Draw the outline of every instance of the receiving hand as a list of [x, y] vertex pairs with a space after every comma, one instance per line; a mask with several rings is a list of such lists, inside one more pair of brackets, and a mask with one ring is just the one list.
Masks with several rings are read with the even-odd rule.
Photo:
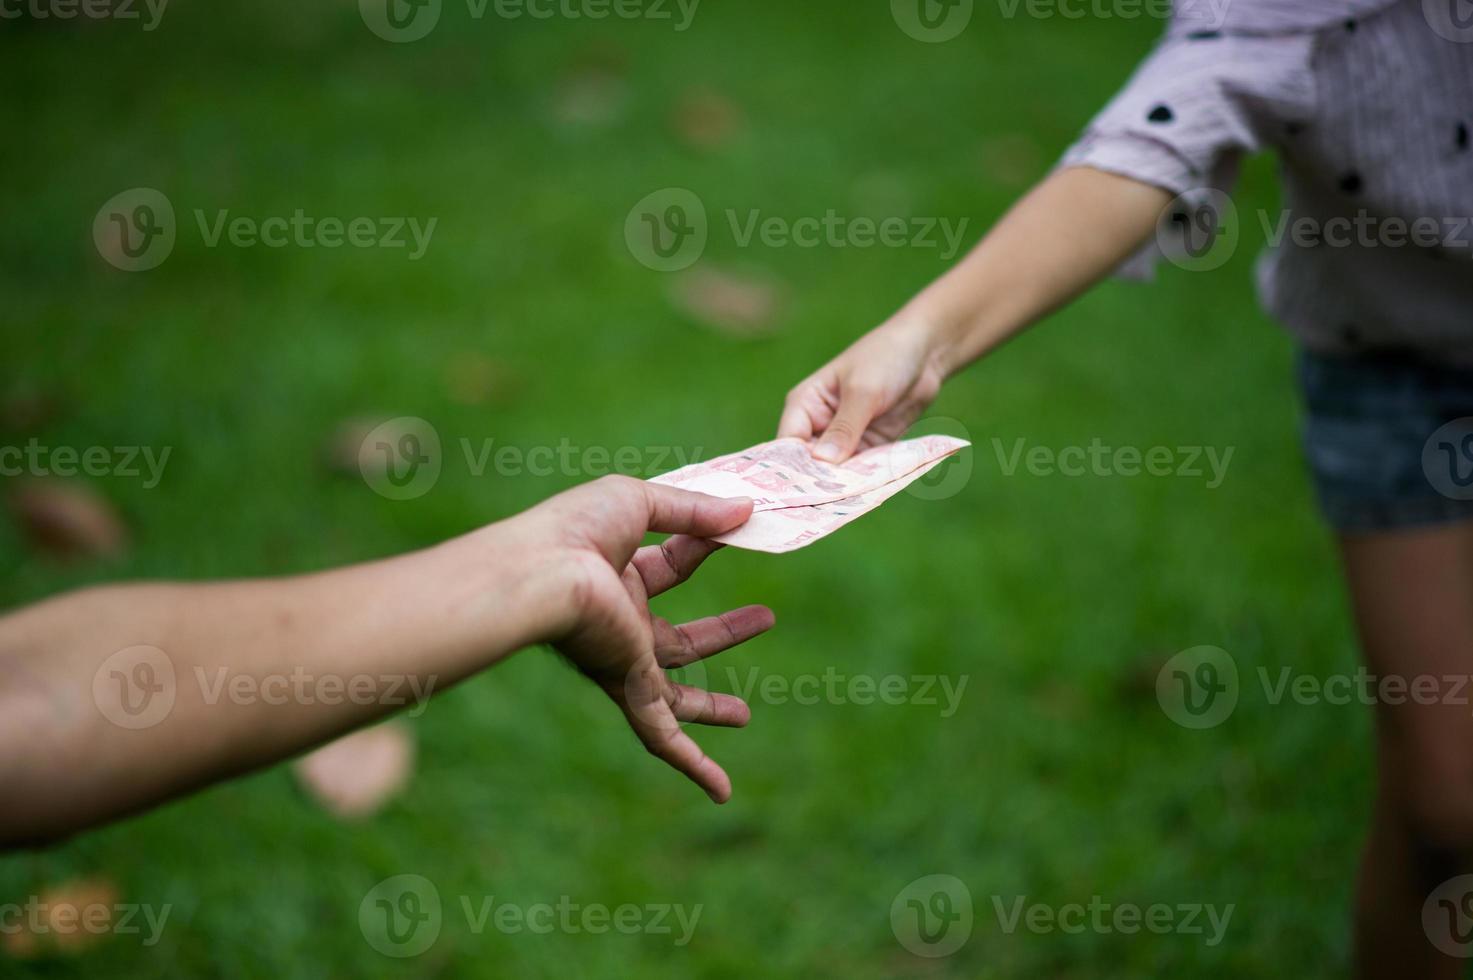
[[[757, 604], [676, 626], [650, 612], [647, 600], [685, 581], [707, 556], [722, 546], [707, 539], [741, 525], [751, 515], [751, 500], [728, 500], [622, 477], [608, 477], [553, 497], [516, 520], [536, 522], [541, 548], [553, 548], [570, 573], [571, 623], [550, 642], [621, 707], [630, 726], [650, 752], [689, 777], [719, 804], [731, 797], [729, 776], [681, 728], [680, 721], [739, 728], [751, 718], [748, 706], [740, 698], [673, 683], [664, 672], [721, 652], [769, 629], [775, 620], [770, 609]], [[675, 533], [660, 545], [637, 548], [646, 531]]]

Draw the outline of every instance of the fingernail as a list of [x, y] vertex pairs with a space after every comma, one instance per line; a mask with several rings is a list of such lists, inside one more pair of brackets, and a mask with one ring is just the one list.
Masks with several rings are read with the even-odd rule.
[[826, 441], [819, 444], [814, 451], [815, 458], [828, 462], [837, 462], [842, 454], [842, 449], [835, 443]]

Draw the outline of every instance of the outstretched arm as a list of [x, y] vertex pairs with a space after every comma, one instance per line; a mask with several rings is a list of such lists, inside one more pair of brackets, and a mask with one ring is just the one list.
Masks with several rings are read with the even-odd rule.
[[[750, 514], [751, 501], [728, 501], [624, 478], [607, 478], [560, 495], [525, 513], [417, 553], [297, 578], [205, 584], [138, 584], [98, 587], [55, 598], [0, 618], [0, 782], [0, 847], [51, 840], [290, 756], [401, 708], [409, 696], [426, 697], [532, 643], [551, 642], [611, 694], [649, 750], [695, 780], [719, 803], [730, 796], [730, 782], [678, 726], [677, 719], [740, 726], [749, 716], [741, 700], [672, 685], [662, 671], [742, 642], [772, 625], [771, 611], [755, 606], [677, 628], [649, 614], [646, 599], [684, 580], [717, 546], [703, 539], [740, 525]], [[646, 530], [678, 533], [659, 546], [636, 550]]]
[[863, 447], [898, 439], [932, 401], [946, 378], [1077, 296], [1112, 271], [1150, 236], [1171, 195], [1157, 187], [1091, 168], [1073, 166], [1054, 173], [1022, 198], [962, 261], [912, 299], [902, 309], [789, 392], [779, 426], [779, 435], [819, 440], [814, 455], [837, 463]]

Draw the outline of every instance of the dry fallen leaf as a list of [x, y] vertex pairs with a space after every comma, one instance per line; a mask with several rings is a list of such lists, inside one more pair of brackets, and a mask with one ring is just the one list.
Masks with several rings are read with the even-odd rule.
[[97, 491], [84, 483], [47, 478], [26, 481], [11, 492], [7, 501], [10, 512], [34, 548], [51, 556], [64, 559], [111, 558], [121, 555], [127, 548], [129, 537], [126, 527], [111, 503]]
[[52, 953], [74, 954], [98, 942], [111, 932], [113, 915], [119, 894], [117, 887], [109, 879], [95, 877], [72, 880], [38, 893], [35, 904], [11, 922], [15, 929], [0, 931], [0, 942], [6, 953], [15, 958], [27, 958]]
[[31, 386], [19, 386], [5, 394], [0, 400], [0, 431], [24, 435], [34, 433], [56, 418], [62, 412], [62, 399], [56, 393]]
[[765, 336], [773, 332], [775, 320], [781, 307], [780, 289], [769, 280], [709, 267], [696, 267], [673, 281], [670, 297], [676, 307], [708, 328], [728, 336], [746, 338]]
[[506, 364], [478, 352], [468, 352], [457, 355], [448, 362], [445, 371], [445, 383], [449, 397], [458, 404], [469, 406], [479, 406], [487, 404], [504, 404], [511, 400], [520, 386], [519, 378]]
[[332, 814], [345, 819], [366, 817], [379, 810], [406, 785], [413, 771], [414, 745], [412, 733], [402, 724], [390, 722], [347, 735], [303, 757], [292, 768], [302, 787]]
[[[333, 471], [352, 476], [381, 471], [387, 466], [387, 458], [381, 453], [376, 453], [366, 440], [381, 425], [390, 420], [388, 416], [370, 416], [364, 415], [345, 420], [338, 425], [323, 444], [322, 453], [324, 464]], [[410, 432], [407, 428], [401, 433], [379, 433], [391, 443], [397, 443], [398, 436]]]
[[745, 125], [745, 117], [740, 107], [726, 97], [712, 90], [702, 88], [688, 91], [675, 110], [673, 123], [675, 131], [682, 141], [693, 148], [708, 151], [718, 149], [728, 143]]
[[1026, 186], [1039, 178], [1044, 164], [1043, 154], [1038, 145], [1026, 135], [1016, 133], [1008, 134], [1004, 133], [990, 138], [982, 143], [979, 149], [979, 158], [984, 172], [1004, 186], [1013, 187]]

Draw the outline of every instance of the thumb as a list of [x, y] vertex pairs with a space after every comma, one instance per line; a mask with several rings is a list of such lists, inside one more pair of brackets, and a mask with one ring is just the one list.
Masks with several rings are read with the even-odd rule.
[[826, 428], [814, 452], [815, 457], [826, 462], [839, 463], [853, 454], [870, 423], [883, 407], [881, 395], [876, 391], [860, 389], [841, 392], [840, 406], [834, 418]]

